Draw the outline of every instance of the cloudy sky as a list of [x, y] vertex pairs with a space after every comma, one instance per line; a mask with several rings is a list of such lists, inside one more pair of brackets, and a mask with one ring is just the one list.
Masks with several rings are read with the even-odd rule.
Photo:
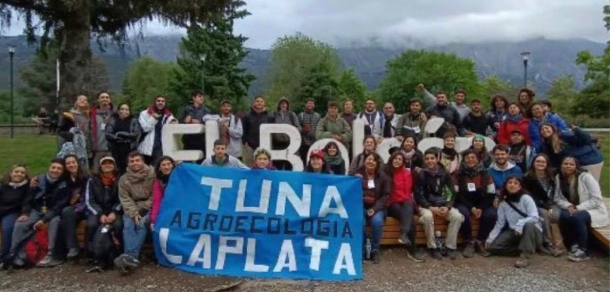
[[[505, 40], [516, 41], [536, 37], [544, 37], [553, 39], [584, 38], [604, 43], [610, 36], [604, 27], [602, 10], [604, 5], [609, 4], [607, 0], [410, 0], [315, 0], [311, 1], [295, 0], [246, 0], [248, 10], [253, 14], [235, 25], [235, 31], [250, 38], [246, 46], [258, 48], [267, 48], [279, 37], [292, 34], [299, 31], [317, 39], [336, 44], [338, 40], [352, 40], [361, 41], [376, 37], [384, 40], [407, 37], [425, 40], [430, 43], [465, 42], [479, 42]], [[174, 27], [165, 27], [156, 21], [146, 24], [144, 35], [182, 32]], [[22, 23], [16, 23], [9, 29], [4, 28], [2, 35], [18, 35], [23, 29]]]

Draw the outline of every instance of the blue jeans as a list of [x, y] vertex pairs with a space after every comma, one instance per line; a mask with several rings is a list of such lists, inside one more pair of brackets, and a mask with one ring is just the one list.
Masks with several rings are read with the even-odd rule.
[[134, 219], [127, 215], [124, 215], [123, 218], [124, 226], [123, 231], [124, 249], [124, 253], [137, 259], [139, 256], [140, 251], [146, 239], [147, 234], [149, 229], [150, 215], [146, 215], [140, 219], [139, 225], [136, 225]]
[[565, 247], [569, 249], [572, 245], [576, 244], [581, 250], [586, 251], [588, 250], [588, 240], [589, 234], [588, 230], [591, 225], [591, 219], [590, 214], [586, 211], [578, 211], [571, 216], [566, 209], [562, 209], [559, 218], [559, 227]]
[[7, 257], [10, 252], [11, 245], [12, 239], [12, 235], [15, 223], [19, 215], [18, 213], [9, 213], [1, 217], [2, 234], [1, 255], [0, 259], [4, 260], [6, 256]]
[[[364, 212], [365, 220], [365, 230], [364, 234], [366, 235], [366, 226], [367, 224], [371, 226], [371, 250], [379, 250], [380, 243], [383, 231], [384, 222], [385, 218], [384, 211], [380, 211], [376, 213], [371, 217], [366, 214], [366, 208]], [[364, 245], [366, 245], [366, 236], [363, 236], [364, 240]]]

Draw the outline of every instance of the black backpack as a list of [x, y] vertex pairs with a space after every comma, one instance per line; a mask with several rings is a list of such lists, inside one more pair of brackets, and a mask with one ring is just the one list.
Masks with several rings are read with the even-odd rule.
[[120, 254], [120, 250], [118, 245], [114, 243], [114, 238], [117, 231], [114, 230], [111, 225], [100, 225], [97, 229], [92, 239], [89, 247], [89, 251], [93, 256], [94, 260], [100, 264], [106, 264], [110, 263]]

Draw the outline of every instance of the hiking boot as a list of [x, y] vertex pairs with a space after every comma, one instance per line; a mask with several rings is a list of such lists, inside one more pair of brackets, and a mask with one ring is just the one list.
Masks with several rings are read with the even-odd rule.
[[67, 254], [67, 259], [70, 260], [75, 258], [78, 257], [78, 256], [80, 252], [79, 248], [70, 248]]
[[371, 252], [371, 258], [374, 264], [379, 264], [380, 262], [380, 255], [379, 251], [375, 250]]
[[399, 243], [404, 244], [407, 246], [411, 246], [411, 244], [412, 244], [407, 235], [407, 233], [401, 233], [401, 234], [398, 240]]
[[574, 262], [579, 262], [587, 260], [591, 259], [590, 258], [587, 253], [583, 250], [581, 249], [577, 249], [574, 253], [568, 256], [568, 260]]
[[470, 241], [471, 242], [468, 242], [462, 254], [466, 258], [470, 258], [474, 256], [475, 249], [475, 245], [474, 242]]
[[529, 259], [526, 255], [522, 254], [519, 259], [515, 262], [514, 266], [517, 268], [525, 268], [525, 267], [529, 266]]
[[441, 260], [443, 257], [439, 249], [437, 247], [436, 249], [432, 249], [430, 250], [431, 256], [434, 259]]
[[447, 257], [452, 260], [455, 260], [457, 258], [458, 254], [457, 255], [457, 250], [451, 249], [447, 249]]

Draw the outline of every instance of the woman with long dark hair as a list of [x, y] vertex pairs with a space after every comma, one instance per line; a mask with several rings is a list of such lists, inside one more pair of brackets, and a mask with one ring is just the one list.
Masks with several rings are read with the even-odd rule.
[[561, 208], [559, 216], [559, 225], [565, 246], [569, 248], [569, 260], [578, 262], [589, 259], [589, 228], [598, 228], [608, 226], [608, 212], [602, 199], [601, 190], [599, 184], [592, 175], [580, 167], [578, 160], [572, 156], [568, 156], [563, 159], [560, 171], [556, 177], [556, 188], [554, 202]]
[[0, 255], [0, 259], [2, 268], [8, 267], [11, 263], [7, 263], [11, 245], [13, 231], [15, 223], [20, 216], [26, 215], [28, 194], [30, 189], [28, 184], [29, 180], [29, 176], [26, 166], [21, 164], [12, 165], [10, 172], [4, 175], [0, 181], [0, 218], [2, 229], [2, 239]]
[[507, 114], [507, 110], [509, 103], [505, 96], [497, 95], [492, 98], [490, 102], [490, 110], [485, 114], [489, 122], [489, 126], [493, 133], [490, 137], [497, 141], [497, 134], [499, 130], [500, 123], [504, 118]]
[[329, 142], [324, 149], [324, 160], [327, 164], [331, 173], [339, 175], [346, 175], [346, 163], [341, 154], [337, 142]]
[[[479, 135], [475, 135], [472, 140], [472, 143], [469, 149], [473, 149], [476, 154], [479, 160], [483, 165], [486, 169], [487, 168], [493, 163], [493, 158], [486, 147], [485, 143], [485, 139], [483, 136]], [[464, 156], [463, 153], [462, 156]]]
[[568, 135], [572, 135], [573, 134], [570, 128], [566, 122], [559, 115], [548, 112], [544, 110], [544, 105], [540, 102], [536, 102], [526, 111], [526, 115], [530, 120], [528, 132], [529, 133], [532, 149], [533, 147], [536, 152], [540, 152], [542, 149], [542, 139], [540, 135], [540, 125], [547, 123], [553, 125], [558, 129], [560, 133], [564, 133]]
[[66, 168], [65, 174], [67, 184], [70, 194], [69, 205], [62, 209], [61, 220], [61, 224], [65, 237], [65, 244], [68, 251], [67, 258], [72, 259], [78, 256], [80, 251], [77, 242], [77, 235], [76, 229], [79, 222], [86, 219], [85, 209], [85, 195], [87, 184], [89, 177], [87, 172], [79, 162], [75, 155], [69, 155], [64, 159]]
[[[353, 160], [350, 165], [349, 172], [350, 174], [354, 174], [360, 168], [364, 167], [365, 156], [372, 153], [375, 153], [377, 145], [377, 140], [371, 135], [367, 135], [363, 140], [363, 152], [362, 152], [355, 156]], [[384, 164], [381, 159], [378, 163], [380, 165]]]
[[407, 135], [404, 138], [401, 144], [401, 152], [404, 156], [405, 160], [405, 167], [412, 171], [418, 172], [422, 168], [424, 163], [423, 154], [417, 147], [417, 140], [415, 136], [411, 136]]
[[106, 126], [106, 136], [112, 155], [116, 162], [119, 172], [123, 174], [126, 170], [127, 164], [127, 156], [138, 147], [138, 141], [142, 131], [137, 117], [131, 114], [129, 104], [123, 103], [118, 106], [118, 111], [112, 114]]
[[154, 225], [158, 216], [161, 205], [162, 200], [165, 194], [165, 190], [169, 181], [171, 173], [176, 166], [176, 162], [170, 156], [164, 156], [160, 158], [155, 167], [156, 178], [153, 184], [152, 194], [153, 196], [153, 201], [151, 211], [151, 230], [154, 230]]

